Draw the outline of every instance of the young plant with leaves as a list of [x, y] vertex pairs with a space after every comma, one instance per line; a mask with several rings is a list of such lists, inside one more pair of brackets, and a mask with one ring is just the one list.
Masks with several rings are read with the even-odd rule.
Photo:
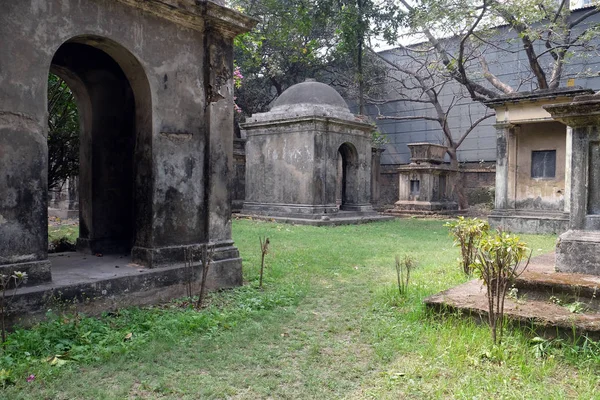
[[262, 237], [259, 237], [259, 239], [261, 250], [261, 265], [260, 269], [259, 288], [263, 289], [262, 288], [263, 284], [263, 280], [264, 266], [265, 256], [268, 254], [269, 250], [270, 241], [269, 238], [264, 239], [264, 241]]
[[27, 273], [19, 271], [15, 271], [9, 274], [0, 274], [0, 290], [1, 294], [0, 299], [0, 312], [1, 332], [2, 344], [5, 345], [6, 339], [6, 330], [5, 319], [10, 310], [10, 305], [14, 297], [19, 286], [23, 284], [27, 281]]
[[446, 223], [444, 226], [448, 227], [450, 235], [454, 238], [454, 245], [460, 247], [461, 251], [461, 260], [463, 271], [468, 277], [473, 273], [472, 266], [475, 260], [475, 256], [478, 243], [488, 232], [490, 227], [487, 221], [476, 218], [466, 218], [460, 215], [457, 219]]
[[412, 256], [408, 255], [404, 255], [402, 261], [399, 256], [395, 256], [395, 265], [397, 276], [397, 282], [399, 294], [401, 297], [407, 294], [410, 278], [410, 274], [416, 265], [416, 260]]
[[529, 264], [531, 251], [527, 246], [518, 236], [502, 232], [496, 232], [484, 235], [478, 242], [474, 260], [472, 267], [474, 271], [482, 280], [487, 289], [488, 311], [488, 317], [492, 338], [494, 344], [501, 344], [504, 325], [504, 304], [508, 288], [512, 285], [517, 277], [522, 274]]

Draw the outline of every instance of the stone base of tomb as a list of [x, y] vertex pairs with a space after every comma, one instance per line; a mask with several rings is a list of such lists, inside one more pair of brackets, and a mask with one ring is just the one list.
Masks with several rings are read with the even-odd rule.
[[[78, 311], [91, 315], [132, 306], [153, 304], [168, 301], [174, 298], [187, 296], [190, 284], [193, 296], [198, 294], [201, 274], [199, 264], [194, 264], [193, 272], [181, 262], [160, 268], [149, 268], [134, 262], [130, 256], [120, 255], [106, 255], [98, 257], [76, 252], [50, 254], [45, 263], [52, 266], [52, 280], [34, 285], [19, 288], [12, 300], [10, 313], [7, 319], [8, 324], [28, 325], [43, 318], [49, 309], [60, 311], [63, 307], [68, 307], [69, 312]], [[226, 251], [217, 252], [207, 275], [206, 287], [210, 290], [236, 287], [242, 284], [241, 258], [231, 256], [236, 250], [225, 257]]]
[[359, 224], [393, 219], [393, 216], [385, 216], [378, 213], [373, 209], [372, 205], [356, 205], [342, 206], [341, 210], [334, 205], [310, 206], [264, 204], [248, 203], [244, 203], [244, 207], [241, 213], [236, 216], [240, 218], [248, 218], [303, 225], [321, 226]]
[[[152, 248], [134, 247], [131, 252], [133, 261], [138, 264], [143, 265], [149, 268], [159, 268], [185, 262], [185, 253], [187, 249], [199, 250], [202, 244], [193, 244], [191, 245], [173, 246]], [[214, 246], [213, 260], [210, 267], [224, 270], [224, 276], [219, 278], [224, 286], [233, 285], [238, 285], [242, 283], [241, 262], [238, 249], [233, 245], [233, 241], [223, 241], [210, 244]]]
[[584, 274], [600, 276], [600, 231], [593, 231], [570, 230], [559, 236], [556, 248], [556, 271], [561, 272]]
[[[572, 338], [576, 335], [584, 334], [597, 340], [600, 336], [600, 302], [596, 296], [600, 282], [600, 277], [592, 275], [567, 273], [555, 271], [555, 253], [550, 253], [532, 258], [527, 270], [515, 280], [513, 294], [505, 299], [505, 316], [511, 324], [524, 327], [528, 331], [553, 338], [559, 335]], [[488, 302], [485, 285], [479, 280], [473, 280], [428, 297], [424, 301], [426, 307], [439, 311], [487, 321]], [[575, 313], [567, 306], [578, 303], [584, 305], [580, 312]], [[553, 301], [553, 298], [560, 298], [561, 302]], [[557, 251], [556, 260], [560, 257]], [[596, 248], [596, 254], [600, 254]]]
[[543, 210], [545, 211], [527, 210], [507, 210], [495, 209], [488, 217], [488, 221], [493, 228], [498, 228], [506, 231], [518, 233], [547, 234], [558, 234], [564, 232], [568, 229], [569, 221], [569, 214], [563, 212]]
[[0, 265], [0, 274], [5, 275], [9, 275], [16, 271], [27, 273], [27, 280], [22, 286], [30, 286], [51, 281], [51, 266], [49, 260], [42, 260], [40, 261], [33, 261], [20, 263], [16, 263]]
[[441, 202], [429, 201], [418, 201], [402, 200], [396, 202], [393, 209], [386, 211], [387, 213], [400, 215], [415, 214], [419, 215], [438, 214], [453, 215], [459, 213], [458, 205], [456, 202], [448, 201]]
[[[291, 216], [310, 219], [319, 218], [323, 215], [335, 214], [339, 211], [337, 206], [335, 204], [327, 205], [312, 205], [292, 204], [270, 203], [266, 203], [244, 202], [244, 203], [241, 213], [245, 215], [265, 215], [281, 217]], [[373, 211], [372, 205], [370, 211]]]

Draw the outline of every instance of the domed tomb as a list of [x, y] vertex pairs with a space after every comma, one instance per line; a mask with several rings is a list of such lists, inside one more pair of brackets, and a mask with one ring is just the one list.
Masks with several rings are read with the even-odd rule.
[[286, 119], [290, 117], [315, 116], [330, 117], [354, 121], [358, 120], [355, 115], [351, 113], [346, 102], [338, 92], [333, 88], [323, 83], [317, 82], [313, 79], [307, 79], [306, 81], [292, 86], [283, 92], [274, 102], [269, 112], [257, 114], [249, 118], [248, 122], [270, 121], [280, 119]]
[[274, 103], [270, 111], [252, 116], [242, 126], [247, 133], [246, 154], [246, 194], [242, 213], [262, 216], [299, 223], [323, 224], [328, 222], [339, 223], [336, 219], [344, 215], [344, 219], [364, 221], [365, 217], [378, 218], [371, 205], [371, 136], [375, 126], [364, 122], [351, 113], [345, 101], [336, 90], [329, 86], [311, 79], [288, 88]]

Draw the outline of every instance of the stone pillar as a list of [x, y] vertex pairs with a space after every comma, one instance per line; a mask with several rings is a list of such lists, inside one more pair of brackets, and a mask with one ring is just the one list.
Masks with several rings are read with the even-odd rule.
[[232, 206], [232, 212], [239, 213], [242, 209], [245, 197], [245, 168], [246, 162], [245, 147], [246, 139], [238, 138], [234, 138], [233, 163], [233, 169]]
[[571, 127], [567, 126], [566, 129], [566, 135], [565, 158], [565, 182], [564, 205], [564, 212], [570, 212], [571, 202], [571, 176], [572, 172], [571, 168], [572, 158], [572, 149], [573, 133]]
[[229, 277], [226, 281], [230, 284], [242, 285], [242, 261], [232, 239], [231, 231], [233, 158], [233, 147], [232, 134], [234, 130], [233, 99], [233, 35], [214, 27], [209, 26], [206, 32], [206, 48], [205, 60], [208, 72], [205, 76], [206, 104], [205, 124], [207, 137], [205, 157], [206, 176], [207, 184], [205, 194], [205, 230], [207, 241], [216, 246], [214, 255], [216, 274]]
[[543, 107], [557, 120], [572, 128], [570, 198], [570, 217], [569, 230], [559, 237], [556, 250], [556, 271], [600, 275], [600, 128], [600, 96], [577, 96], [571, 104], [553, 105]]
[[376, 207], [380, 198], [380, 184], [381, 162], [381, 155], [385, 149], [379, 148], [372, 148], [371, 171], [371, 204]]
[[44, 75], [40, 74], [41, 65], [46, 61], [40, 51], [34, 48], [20, 36], [11, 19], [11, 9], [21, 3], [3, 4], [3, 11], [0, 15], [0, 46], [3, 55], [0, 59], [0, 74], [2, 82], [0, 86], [0, 274], [9, 274], [15, 270], [25, 272], [29, 275], [28, 285], [51, 280], [50, 265], [48, 258], [48, 237], [47, 204], [48, 198], [47, 175], [48, 156], [47, 139], [47, 117], [46, 90], [47, 68]]
[[508, 208], [508, 195], [509, 173], [509, 136], [513, 127], [511, 124], [495, 124], [496, 131], [497, 143], [496, 147], [497, 151], [496, 164], [495, 204], [495, 209], [504, 209]]

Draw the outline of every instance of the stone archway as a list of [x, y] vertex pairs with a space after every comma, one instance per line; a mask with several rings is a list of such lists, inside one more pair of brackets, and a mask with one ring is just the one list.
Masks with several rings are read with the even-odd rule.
[[[80, 114], [81, 121], [79, 191], [80, 205], [80, 234], [77, 245], [78, 250], [94, 253], [129, 253], [137, 241], [138, 231], [143, 238], [143, 232], [149, 229], [149, 216], [144, 217], [143, 212], [148, 209], [149, 196], [142, 183], [148, 172], [144, 166], [149, 164], [150, 149], [142, 149], [138, 144], [147, 142], [151, 135], [151, 94], [144, 70], [134, 56], [117, 43], [97, 36], [80, 36], [67, 41], [58, 48], [52, 60], [50, 71], [59, 76], [67, 83], [74, 93]], [[127, 65], [128, 75], [120, 65]]]
[[[98, 253], [131, 252], [131, 263], [149, 268], [135, 276], [174, 274], [168, 279], [139, 281], [141, 289], [149, 289], [147, 282], [163, 286], [174, 285], [182, 279], [178, 267], [183, 264], [186, 250], [209, 244], [215, 248], [214, 262], [207, 282], [214, 287], [241, 285], [241, 259], [231, 237], [229, 176], [231, 172], [233, 123], [233, 38], [250, 29], [257, 22], [213, 1], [142, 1], [47, 0], [43, 2], [6, 2], [0, 15], [0, 47], [7, 56], [0, 58], [0, 213], [0, 272], [23, 271], [29, 275], [28, 286], [50, 281], [72, 284], [67, 265], [62, 271], [54, 262], [51, 273], [48, 252], [47, 190], [48, 186], [47, 105], [48, 71], [60, 76], [75, 93], [82, 121], [81, 162], [81, 231], [79, 248]], [[82, 257], [76, 267], [86, 267], [83, 279], [89, 279], [91, 258]], [[93, 289], [103, 293], [98, 284]]]
[[357, 204], [358, 166], [358, 153], [356, 148], [351, 142], [345, 142], [338, 149], [338, 178], [337, 180], [339, 187], [337, 191], [341, 199], [340, 210], [346, 210], [349, 206]]

